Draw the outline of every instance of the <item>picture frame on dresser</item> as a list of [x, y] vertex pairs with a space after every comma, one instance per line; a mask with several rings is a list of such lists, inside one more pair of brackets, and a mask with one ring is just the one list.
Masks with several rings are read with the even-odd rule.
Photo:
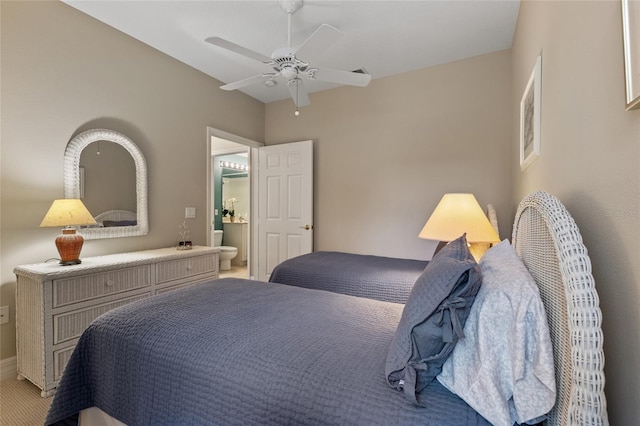
[[542, 56], [538, 55], [535, 64], [525, 88], [520, 104], [520, 166], [522, 172], [532, 164], [535, 159], [540, 155], [541, 123], [541, 84]]
[[622, 20], [625, 68], [626, 111], [640, 109], [640, 2], [632, 0], [621, 0], [622, 6]]

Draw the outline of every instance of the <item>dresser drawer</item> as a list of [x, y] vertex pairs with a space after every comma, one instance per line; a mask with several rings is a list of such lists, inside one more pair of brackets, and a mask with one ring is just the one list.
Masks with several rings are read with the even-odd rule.
[[202, 274], [215, 272], [217, 268], [216, 256], [212, 255], [205, 255], [201, 256], [197, 256], [181, 259], [172, 260], [156, 264], [156, 283], [161, 283]]
[[54, 351], [54, 374], [53, 380], [58, 381], [62, 375], [62, 374], [67, 363], [70, 358], [75, 346], [71, 346], [73, 347], [63, 349], [58, 351]]
[[56, 344], [79, 337], [94, 319], [112, 309], [125, 305], [134, 301], [149, 297], [151, 293], [144, 293], [135, 296], [87, 308], [53, 316], [53, 332], [54, 336], [53, 343]]
[[66, 305], [135, 289], [150, 286], [151, 284], [151, 265], [140, 266], [107, 272], [56, 280], [53, 281], [53, 306], [54, 308]]

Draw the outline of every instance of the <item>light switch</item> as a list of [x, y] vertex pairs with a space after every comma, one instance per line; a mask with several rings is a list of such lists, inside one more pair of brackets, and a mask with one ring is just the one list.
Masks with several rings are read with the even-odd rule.
[[186, 207], [185, 210], [185, 218], [195, 218], [196, 216], [196, 208], [194, 207]]

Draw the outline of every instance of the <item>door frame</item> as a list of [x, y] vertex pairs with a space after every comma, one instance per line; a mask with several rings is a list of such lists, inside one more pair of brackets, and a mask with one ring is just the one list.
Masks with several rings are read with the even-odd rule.
[[258, 178], [255, 172], [258, 159], [258, 148], [266, 145], [262, 142], [256, 141], [215, 128], [207, 126], [206, 149], [206, 173], [207, 177], [206, 184], [206, 219], [207, 223], [206, 244], [211, 247], [213, 241], [212, 224], [213, 220], [212, 213], [212, 176], [213, 178], [211, 141], [212, 137], [217, 137], [223, 139], [249, 147], [250, 173], [250, 196], [249, 229], [249, 261], [247, 266], [250, 279], [254, 279], [254, 271], [257, 271], [257, 244], [253, 244], [257, 236], [257, 223], [251, 219], [257, 217], [257, 202], [258, 182]]

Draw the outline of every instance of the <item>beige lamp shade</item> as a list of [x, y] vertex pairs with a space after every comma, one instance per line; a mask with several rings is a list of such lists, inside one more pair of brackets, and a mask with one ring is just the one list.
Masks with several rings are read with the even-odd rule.
[[[68, 227], [80, 225], [98, 224], [80, 199], [59, 199], [54, 201], [52, 205], [41, 223], [39, 227]], [[81, 235], [76, 234], [76, 228], [65, 228], [55, 241], [56, 246], [60, 255], [60, 265], [73, 265], [81, 263], [79, 256], [82, 248], [84, 239]]]
[[54, 201], [41, 223], [39, 227], [59, 227], [98, 224], [85, 206], [80, 199], [59, 199]]
[[455, 193], [450, 193], [444, 195], [419, 234], [420, 238], [446, 242], [455, 240], [465, 233], [468, 243], [493, 243], [501, 241], [473, 194]]

